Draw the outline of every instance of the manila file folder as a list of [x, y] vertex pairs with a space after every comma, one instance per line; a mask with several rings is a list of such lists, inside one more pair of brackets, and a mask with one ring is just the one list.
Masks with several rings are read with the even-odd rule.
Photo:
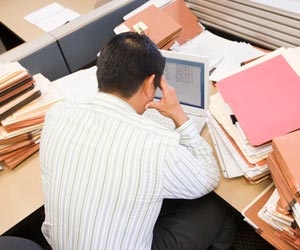
[[163, 11], [153, 5], [151, 5], [134, 15], [118, 26], [116, 27], [115, 32], [119, 33], [127, 31], [135, 31], [133, 32], [143, 33], [151, 38], [152, 41], [160, 48], [162, 48], [169, 44], [171, 46], [173, 40], [179, 36], [182, 30], [181, 25]]
[[274, 138], [272, 142], [272, 146], [274, 154], [282, 171], [282, 173], [286, 179], [289, 186], [292, 191], [295, 195], [300, 195], [300, 159], [299, 155], [300, 151], [299, 147], [300, 145], [300, 130], [298, 130], [293, 132]]

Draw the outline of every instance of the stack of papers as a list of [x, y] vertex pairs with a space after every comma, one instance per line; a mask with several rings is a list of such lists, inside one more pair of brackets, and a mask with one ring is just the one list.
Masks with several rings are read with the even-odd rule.
[[21, 108], [25, 105], [34, 100], [40, 96], [40, 91], [34, 87], [34, 80], [30, 73], [18, 63], [6, 63], [8, 64], [1, 65], [0, 76], [0, 121], [4, 119], [11, 114]]
[[39, 90], [41, 94], [39, 98], [29, 103], [20, 109], [14, 112], [8, 117], [1, 121], [0, 132], [0, 164], [8, 169], [12, 169], [16, 167], [28, 157], [39, 150], [39, 146], [40, 138], [46, 112], [56, 103], [64, 99], [70, 99], [75, 100], [90, 98], [98, 94], [98, 90], [96, 76], [96, 66], [85, 70], [81, 70], [52, 82], [51, 82], [41, 74], [37, 74], [33, 76], [35, 82], [34, 87]]
[[[208, 122], [207, 122], [210, 132], [216, 151], [219, 161], [220, 166], [224, 177], [229, 178], [233, 178], [242, 176], [249, 182], [253, 184], [258, 183], [264, 180], [269, 178], [269, 169], [266, 163], [266, 159], [264, 158], [270, 150], [268, 145], [265, 149], [261, 149], [262, 152], [258, 149], [248, 145], [241, 149], [240, 148], [241, 143], [238, 145], [217, 120], [208, 112]], [[239, 137], [236, 137], [236, 138], [239, 143]], [[261, 155], [263, 151], [263, 157]]]
[[[218, 131], [223, 143], [231, 152], [235, 152], [233, 157], [241, 168], [244, 176], [252, 183], [256, 183], [266, 178], [269, 173], [268, 167], [266, 161], [268, 154], [272, 149], [271, 143], [273, 138], [290, 132], [300, 128], [300, 114], [298, 110], [300, 103], [298, 96], [300, 92], [300, 76], [299, 72], [300, 58], [299, 54], [292, 49], [286, 49], [280, 48], [244, 66], [239, 70], [233, 74], [219, 81], [216, 85], [219, 92], [211, 96], [209, 109], [212, 114], [212, 121], [210, 122], [214, 131]], [[239, 154], [246, 164], [241, 164]], [[250, 164], [251, 168], [248, 170], [244, 167]]]
[[298, 130], [288, 134], [274, 138], [272, 144], [273, 152], [270, 153], [267, 163], [271, 171], [274, 183], [278, 191], [280, 197], [277, 206], [278, 210], [282, 211], [283, 213], [290, 214], [291, 212], [299, 227], [300, 223], [300, 174], [299, 169], [300, 161], [299, 154], [300, 134], [300, 130]]
[[[117, 34], [128, 31], [135, 31], [140, 33], [142, 32], [146, 34], [156, 43], [159, 48], [168, 49], [176, 44], [176, 45], [183, 44], [198, 35], [203, 31], [203, 27], [198, 21], [197, 17], [187, 6], [184, 0], [151, 0], [129, 13], [123, 17], [124, 21], [113, 30]], [[180, 26], [180, 30], [178, 32], [178, 25]], [[177, 22], [177, 25], [173, 24]], [[162, 37], [159, 39], [159, 35]], [[163, 20], [163, 23], [160, 21]]]
[[180, 52], [193, 54], [197, 54], [209, 57], [210, 67], [210, 80], [216, 82], [222, 79], [236, 71], [236, 70], [241, 68], [241, 64], [246, 61], [265, 55], [265, 52], [252, 46], [249, 43], [243, 42], [232, 41], [221, 37], [207, 30], [205, 30], [192, 39], [183, 44], [179, 46], [174, 46], [170, 49]]
[[[261, 145], [272, 140], [276, 136], [281, 135], [300, 128], [300, 114], [298, 108], [300, 105], [300, 99], [298, 94], [300, 93], [300, 77], [283, 55], [278, 55], [266, 61], [244, 70], [222, 80], [216, 84], [217, 88], [225, 102], [230, 106], [238, 122], [246, 136], [249, 143], [255, 146]], [[300, 66], [300, 56], [298, 60], [296, 68]]]
[[[146, 34], [159, 48], [163, 48], [167, 49], [173, 44], [175, 39], [179, 36], [182, 31], [182, 26], [172, 18], [159, 8], [154, 5], [150, 5], [150, 6], [142, 10], [125, 21], [116, 27], [113, 31], [117, 34], [130, 31]], [[162, 25], [161, 20], [164, 20]]]
[[277, 211], [277, 204], [279, 200], [279, 194], [276, 188], [273, 183], [272, 183], [245, 208], [242, 213], [245, 217], [245, 221], [249, 223], [256, 231], [258, 234], [272, 244], [276, 249], [285, 250], [290, 250], [299, 249], [299, 227], [294, 223], [294, 219], [291, 215], [283, 214]]
[[24, 117], [15, 117], [14, 114], [21, 112], [30, 106], [39, 101], [42, 93], [38, 85], [40, 81], [40, 78], [31, 75], [26, 69], [16, 62], [1, 65], [1, 74], [0, 78], [1, 86], [1, 103], [0, 112], [1, 110], [0, 120], [1, 124], [0, 129], [0, 163], [10, 169], [14, 168], [28, 157], [38, 150], [39, 145], [40, 132], [43, 121], [43, 117], [39, 114], [35, 114], [34, 112], [29, 113]]

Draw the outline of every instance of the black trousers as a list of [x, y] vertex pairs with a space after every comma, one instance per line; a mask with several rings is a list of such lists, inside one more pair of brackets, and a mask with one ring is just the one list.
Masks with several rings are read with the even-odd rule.
[[43, 250], [43, 248], [33, 241], [29, 240], [28, 239], [14, 236], [0, 236], [0, 250]]
[[203, 197], [193, 200], [164, 200], [161, 211], [156, 223], [153, 234], [152, 250], [195, 250], [218, 249], [226, 250], [231, 248], [236, 232], [236, 222], [235, 213], [232, 208], [227, 205], [224, 201], [213, 192]]

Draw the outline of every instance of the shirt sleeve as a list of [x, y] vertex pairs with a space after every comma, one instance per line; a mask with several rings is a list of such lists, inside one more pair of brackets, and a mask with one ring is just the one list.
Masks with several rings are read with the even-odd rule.
[[164, 178], [163, 184], [165, 198], [171, 198], [192, 199], [200, 197], [214, 190], [217, 185], [218, 185], [220, 177], [220, 171], [210, 146], [198, 133], [195, 123], [190, 119], [176, 130], [180, 136], [179, 145], [173, 145], [167, 150], [165, 159], [163, 172]]

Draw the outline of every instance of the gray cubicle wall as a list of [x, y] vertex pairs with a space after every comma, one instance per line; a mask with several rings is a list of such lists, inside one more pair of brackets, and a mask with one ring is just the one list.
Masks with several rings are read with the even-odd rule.
[[96, 61], [97, 54], [105, 42], [114, 35], [113, 29], [123, 21], [123, 16], [146, 2], [146, 0], [113, 0], [90, 12], [49, 33], [57, 39], [60, 48], [68, 66], [70, 72], [74, 72], [92, 64]]
[[0, 63], [4, 63], [13, 61], [17, 61], [28, 70], [32, 74], [42, 73], [46, 77], [51, 81], [59, 78], [68, 74], [69, 74], [68, 68], [55, 38], [49, 34], [46, 34], [41, 37], [30, 42], [25, 43], [18, 46], [0, 55]]
[[259, 3], [255, 1], [247, 0], [185, 0], [189, 8], [195, 12], [199, 19], [199, 20], [204, 26], [211, 27], [216, 29], [241, 38], [261, 46], [271, 49], [275, 49], [279, 47], [293, 47], [300, 46], [300, 13], [292, 12]]

